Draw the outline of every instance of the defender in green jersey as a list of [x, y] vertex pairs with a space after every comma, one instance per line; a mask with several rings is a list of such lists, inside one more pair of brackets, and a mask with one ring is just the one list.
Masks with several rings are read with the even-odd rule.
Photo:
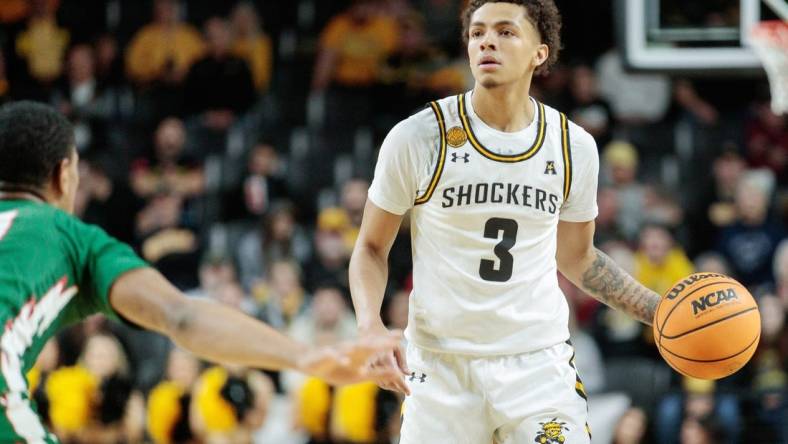
[[335, 347], [313, 348], [289, 339], [263, 324], [230, 308], [203, 300], [188, 299], [134, 253], [132, 249], [109, 236], [100, 228], [88, 225], [71, 216], [78, 183], [78, 156], [74, 146], [73, 131], [68, 121], [48, 106], [27, 102], [18, 102], [0, 107], [0, 320], [4, 325], [0, 341], [0, 442], [52, 443], [58, 441], [41, 424], [29, 395], [25, 374], [33, 365], [45, 342], [63, 327], [95, 313], [102, 313], [167, 335], [177, 344], [208, 360], [269, 369], [294, 369], [310, 373], [333, 383], [351, 383], [379, 375], [371, 373], [390, 370], [369, 370], [370, 358], [398, 344], [399, 333]]

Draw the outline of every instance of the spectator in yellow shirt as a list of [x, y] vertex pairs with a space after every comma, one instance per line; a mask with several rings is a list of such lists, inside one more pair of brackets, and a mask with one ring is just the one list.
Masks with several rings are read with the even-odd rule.
[[154, 21], [140, 29], [135, 35], [129, 45], [126, 55], [126, 72], [130, 80], [139, 84], [144, 84], [160, 81], [173, 84], [180, 83], [193, 63], [202, 56], [204, 49], [204, 44], [200, 33], [190, 25], [183, 23], [179, 17], [179, 5], [177, 0], [156, 0], [154, 6]]
[[244, 59], [251, 70], [255, 87], [258, 92], [265, 92], [269, 87], [271, 81], [273, 52], [271, 40], [261, 28], [259, 16], [252, 3], [242, 2], [235, 7], [231, 15], [231, 23], [233, 35], [232, 52], [235, 56]]
[[396, 49], [399, 38], [399, 29], [396, 20], [379, 13], [377, 0], [356, 0], [347, 12], [339, 14], [329, 21], [320, 38], [320, 47], [313, 80], [313, 90], [320, 91], [332, 85], [344, 87], [369, 87], [377, 83], [381, 66]]
[[676, 246], [672, 235], [666, 227], [654, 224], [648, 224], [642, 229], [640, 235], [640, 247], [635, 256], [636, 266], [636, 277], [644, 285], [650, 289], [661, 294], [677, 281], [693, 272], [693, 265], [680, 247]]
[[19, 57], [27, 62], [27, 70], [30, 77], [41, 84], [50, 84], [60, 77], [63, 71], [65, 54], [69, 44], [70, 36], [69, 31], [58, 26], [56, 16], [58, 3], [54, 1], [41, 1], [31, 3], [31, 14], [27, 26], [18, 36], [15, 42], [16, 52]]

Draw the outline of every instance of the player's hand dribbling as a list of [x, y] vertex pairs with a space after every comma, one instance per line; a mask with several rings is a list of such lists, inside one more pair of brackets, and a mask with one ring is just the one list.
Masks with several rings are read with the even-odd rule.
[[402, 338], [402, 331], [391, 331], [387, 331], [374, 335], [367, 335], [356, 341], [344, 343], [334, 346], [310, 349], [299, 358], [297, 366], [298, 370], [317, 377], [333, 385], [339, 385], [350, 384], [368, 380], [378, 381], [382, 379], [391, 379], [399, 376], [399, 371], [384, 367], [376, 367], [371, 364], [383, 353], [387, 353], [393, 348], [398, 346]]
[[[410, 375], [410, 370], [408, 369], [404, 351], [400, 341], [392, 347], [378, 354], [376, 358], [371, 363], [371, 373], [375, 375], [372, 379], [376, 382], [378, 386], [384, 389], [401, 393], [405, 395], [410, 395], [410, 390], [406, 382], [404, 377]], [[360, 337], [374, 337], [391, 333], [381, 322], [371, 327], [360, 330]]]

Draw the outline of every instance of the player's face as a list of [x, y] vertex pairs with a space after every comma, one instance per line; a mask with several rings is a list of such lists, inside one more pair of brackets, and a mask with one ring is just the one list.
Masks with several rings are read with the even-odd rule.
[[485, 4], [473, 13], [469, 26], [468, 49], [471, 69], [477, 82], [486, 87], [494, 87], [518, 81], [532, 76], [534, 70], [546, 60], [548, 55], [548, 47], [543, 45], [538, 31], [527, 18], [525, 7], [511, 3], [495, 2]]

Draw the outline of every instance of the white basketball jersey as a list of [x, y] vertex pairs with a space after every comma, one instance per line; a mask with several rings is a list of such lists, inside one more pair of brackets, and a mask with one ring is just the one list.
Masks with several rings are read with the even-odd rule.
[[429, 107], [392, 128], [382, 147], [369, 197], [376, 206], [399, 215], [412, 208], [411, 221], [414, 287], [410, 300], [409, 324], [405, 336], [421, 348], [442, 352], [484, 355], [521, 353], [548, 347], [568, 339], [568, 304], [557, 283], [556, 238], [558, 221], [583, 222], [595, 219], [598, 155], [593, 138], [557, 111], [533, 100], [536, 112], [532, 123], [520, 132], [506, 133], [489, 128], [472, 110], [472, 92], [430, 103]]

